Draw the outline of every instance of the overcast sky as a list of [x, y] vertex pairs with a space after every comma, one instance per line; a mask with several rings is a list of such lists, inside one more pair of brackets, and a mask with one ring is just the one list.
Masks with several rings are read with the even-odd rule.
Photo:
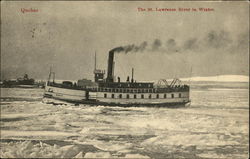
[[[228, 75], [248, 75], [249, 69], [249, 55], [248, 51], [249, 43], [249, 4], [246, 2], [131, 2], [105, 2], [101, 1], [91, 2], [68, 2], [64, 1], [58, 2], [1, 2], [1, 73], [2, 79], [16, 78], [26, 73], [31, 77], [38, 79], [47, 79], [50, 66], [52, 66], [58, 79], [70, 79], [75, 80], [83, 78], [93, 79], [94, 53], [97, 52], [97, 66], [101, 69], [107, 69], [107, 65], [108, 51], [119, 46], [125, 46], [133, 44], [139, 47], [144, 43], [146, 47], [143, 51], [137, 51], [133, 50], [126, 54], [121, 52], [115, 54], [115, 74], [125, 80], [126, 76], [131, 74], [131, 68], [135, 67], [135, 78], [138, 80], [151, 80], [165, 78], [200, 76]], [[146, 8], [211, 8], [215, 11], [205, 12], [198, 11], [196, 12], [159, 12], [155, 11], [151, 12], [139, 12], [137, 7]], [[26, 13], [21, 12], [21, 8], [30, 9], [38, 9], [38, 12]]]

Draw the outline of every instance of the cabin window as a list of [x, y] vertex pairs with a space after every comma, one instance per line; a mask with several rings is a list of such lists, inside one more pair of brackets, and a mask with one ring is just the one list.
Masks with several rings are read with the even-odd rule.
[[105, 98], [107, 98], [107, 94], [105, 92], [104, 97]]
[[127, 94], [127, 99], [129, 99], [129, 94]]
[[112, 98], [114, 98], [114, 94], [112, 94]]
[[171, 97], [174, 98], [174, 94], [171, 94]]
[[179, 98], [181, 98], [181, 93], [179, 93]]
[[149, 94], [148, 98], [151, 99], [151, 94]]
[[119, 98], [122, 98], [122, 94], [119, 94]]
[[141, 98], [144, 99], [144, 94], [141, 94]]
[[167, 98], [166, 94], [164, 94], [164, 98]]

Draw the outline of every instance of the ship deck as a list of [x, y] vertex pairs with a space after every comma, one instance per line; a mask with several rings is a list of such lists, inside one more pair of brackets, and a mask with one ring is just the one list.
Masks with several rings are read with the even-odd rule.
[[188, 92], [189, 90], [189, 86], [185, 85], [171, 87], [155, 88], [156, 87], [150, 88], [121, 88], [103, 87], [84, 87], [76, 86], [72, 85], [72, 86], [49, 82], [47, 85], [50, 86], [60, 88], [70, 89], [77, 90], [82, 90], [92, 92], [105, 92], [122, 93], [161, 93], [178, 92]]

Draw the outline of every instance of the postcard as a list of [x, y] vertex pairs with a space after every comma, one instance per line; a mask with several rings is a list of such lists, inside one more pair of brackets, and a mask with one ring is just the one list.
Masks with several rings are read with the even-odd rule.
[[1, 158], [182, 158], [229, 158], [240, 159], [249, 157], [249, 1], [194, 1], [190, 2], [182, 1], [1, 1], [1, 119], [0, 154]]

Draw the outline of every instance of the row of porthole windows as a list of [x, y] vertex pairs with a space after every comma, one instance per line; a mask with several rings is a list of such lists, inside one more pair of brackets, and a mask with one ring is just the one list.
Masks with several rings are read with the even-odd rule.
[[[130, 95], [128, 94], [126, 94], [126, 98], [129, 99], [130, 97]], [[115, 98], [115, 95], [113, 94], [111, 94], [111, 98]], [[119, 98], [123, 98], [122, 95], [123, 94], [119, 94], [118, 98], [119, 96]], [[144, 99], [144, 94], [141, 94], [141, 99]], [[152, 97], [151, 93], [150, 95], [149, 93], [148, 98], [151, 99]], [[137, 96], [135, 93], [133, 97], [134, 97], [135, 100], [137, 97]], [[105, 98], [107, 98], [107, 94], [105, 92], [104, 97]], [[162, 97], [167, 98], [167, 94], [163, 94], [165, 95]], [[159, 98], [159, 94], [156, 94], [156, 98]], [[174, 94], [171, 94], [171, 98], [174, 98]], [[182, 97], [180, 92], [179, 94], [179, 98], [181, 98]]]

